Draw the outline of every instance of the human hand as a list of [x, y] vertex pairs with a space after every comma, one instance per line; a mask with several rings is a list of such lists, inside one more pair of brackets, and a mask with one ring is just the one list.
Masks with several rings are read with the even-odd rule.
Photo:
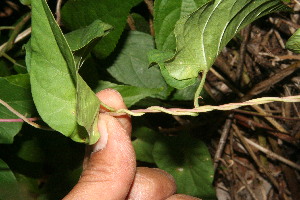
[[[120, 200], [124, 199], [139, 200], [160, 200], [164, 199], [171, 200], [196, 200], [197, 198], [184, 195], [174, 194], [176, 191], [176, 185], [173, 177], [163, 170], [151, 168], [141, 167], [136, 168], [136, 161], [135, 154], [130, 137], [132, 130], [130, 116], [126, 115], [114, 117], [107, 114], [100, 113], [98, 123], [98, 128], [102, 136], [96, 144], [88, 148], [83, 166], [83, 171], [79, 181], [68, 195], [63, 200]], [[117, 91], [111, 89], [107, 89], [97, 93], [98, 98], [104, 103], [109, 106], [116, 109], [121, 109], [126, 107], [121, 96]], [[101, 107], [102, 111], [106, 109]]]

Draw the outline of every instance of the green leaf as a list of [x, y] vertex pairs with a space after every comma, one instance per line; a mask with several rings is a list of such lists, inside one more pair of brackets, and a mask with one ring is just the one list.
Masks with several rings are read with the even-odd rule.
[[134, 86], [124, 85], [120, 85], [116, 84], [106, 81], [99, 81], [98, 86], [95, 88], [95, 92], [99, 92], [99, 91], [107, 88], [111, 88], [117, 90], [122, 96], [125, 103], [127, 107], [131, 107], [133, 105], [137, 102], [147, 97], [153, 96], [161, 92], [161, 89], [142, 88]]
[[159, 138], [159, 134], [156, 132], [146, 127], [140, 127], [133, 131], [132, 136], [137, 138], [132, 142], [132, 143], [136, 153], [136, 159], [140, 161], [152, 163], [154, 163], [154, 161], [152, 153], [155, 141]]
[[196, 82], [197, 78], [193, 78], [184, 80], [178, 80], [174, 78], [171, 76], [166, 68], [164, 63], [163, 63], [159, 65], [162, 75], [167, 83], [171, 86], [178, 89], [183, 89], [189, 86], [194, 84]]
[[21, 195], [20, 186], [19, 186], [17, 181], [16, 178], [13, 173], [10, 169], [8, 165], [2, 160], [0, 158], [0, 199], [3, 200], [7, 199], [11, 200], [24, 199]]
[[191, 13], [203, 5], [212, 0], [175, 0], [177, 1], [171, 0], [155, 0], [154, 5], [154, 18], [155, 40], [157, 49], [162, 50], [169, 50], [174, 51], [176, 47], [174, 32], [174, 27], [177, 21], [181, 18]]
[[[100, 20], [96, 20], [91, 24], [84, 28], [79, 29], [65, 35], [66, 38], [71, 49], [74, 53], [74, 57], [76, 64], [76, 69], [79, 70], [79, 69], [96, 43], [98, 42], [100, 38], [106, 35], [113, 28], [109, 25], [104, 23]], [[98, 115], [99, 101], [98, 99], [91, 90], [81, 77], [77, 73], [77, 121], [79, 125], [84, 126], [87, 130], [89, 134], [90, 139], [89, 143], [95, 143], [99, 139], [98, 126], [97, 128]]]
[[84, 81], [78, 73], [77, 75], [77, 105], [76, 109], [77, 111], [76, 115], [78, 124], [85, 128], [89, 135], [89, 137], [87, 141], [85, 141], [86, 143], [93, 144], [97, 142], [100, 136], [100, 132], [99, 134], [97, 123], [98, 125], [98, 118], [100, 106], [100, 102], [98, 98], [95, 94]]
[[100, 136], [96, 124], [100, 103], [98, 99], [92, 91], [83, 80], [78, 73], [78, 69], [75, 65], [75, 61], [68, 43], [65, 38], [55, 20], [45, 0], [32, 2], [32, 35], [30, 44], [29, 59], [26, 59], [30, 67], [30, 78], [33, 98], [38, 111], [42, 118], [49, 126], [67, 136], [78, 142], [95, 143]]
[[[0, 98], [7, 103], [16, 110], [27, 117], [30, 117], [32, 112], [34, 111], [34, 107], [30, 91], [30, 83], [28, 74], [21, 74], [5, 77], [0, 77]], [[21, 129], [23, 122], [0, 122], [0, 143], [12, 143], [14, 137]], [[0, 119], [17, 119], [18, 117], [10, 111], [7, 108], [0, 104]]]
[[[183, 89], [177, 89], [173, 94], [171, 100], [193, 100], [194, 96], [195, 93], [200, 82], [200, 81], [198, 78], [195, 83], [192, 85]], [[202, 90], [202, 95], [199, 95], [202, 97], [204, 90]]]
[[181, 136], [169, 137], [164, 137], [159, 140], [154, 144], [153, 155], [154, 160], [158, 167], [166, 171], [172, 175], [175, 179], [177, 186], [177, 192], [187, 194], [193, 196], [199, 197], [204, 199], [208, 199], [215, 198], [215, 193], [214, 189], [212, 185], [214, 174], [213, 166], [209, 152], [205, 144], [199, 140], [194, 138], [188, 137], [186, 134]]
[[41, 147], [40, 146], [40, 142], [36, 139], [38, 138], [34, 138], [30, 140], [25, 140], [22, 144], [21, 142], [20, 148], [17, 153], [17, 156], [22, 159], [26, 161], [40, 163], [45, 161], [45, 156]]
[[108, 67], [108, 71], [116, 80], [125, 84], [142, 88], [157, 88], [163, 91], [159, 94], [155, 95], [155, 97], [162, 98], [166, 98], [170, 94], [171, 90], [166, 83], [161, 75], [160, 71], [157, 67], [153, 67], [149, 68], [147, 55], [148, 51], [153, 50], [154, 46], [153, 38], [149, 34], [133, 31], [129, 33], [128, 37], [125, 42], [124, 46], [118, 56], [115, 60], [112, 66]]
[[124, 1], [114, 0], [79, 0], [68, 0], [62, 9], [62, 17], [64, 24], [67, 28], [72, 30], [81, 28], [90, 24], [97, 19], [99, 19], [106, 23], [111, 25], [115, 28], [111, 33], [97, 44], [95, 48], [95, 52], [97, 57], [103, 58], [109, 55], [113, 51], [116, 46], [126, 24], [126, 20], [131, 8], [141, 2], [143, 0], [128, 0]]
[[112, 28], [113, 27], [109, 25], [104, 23], [100, 20], [96, 20], [88, 26], [71, 32], [65, 35], [65, 37], [67, 41], [70, 46], [71, 51], [73, 51], [77, 68], [80, 68], [86, 57], [91, 51], [98, 41], [99, 41], [100, 37], [107, 35]]
[[[195, 83], [192, 85], [183, 89], [177, 89], [173, 94], [171, 98], [171, 100], [178, 100], [183, 101], [181, 100], [188, 101], [193, 100], [194, 98], [194, 96], [199, 84], [200, 84], [200, 80], [198, 78]], [[209, 97], [206, 91], [203, 88], [200, 95], [202, 99], [205, 99], [206, 103], [209, 98]]]
[[180, 19], [176, 24], [175, 30], [174, 30], [176, 38], [176, 52], [173, 59], [165, 62], [165, 66], [171, 76], [176, 79], [181, 80], [191, 79], [197, 77], [199, 72], [204, 71], [208, 71], [214, 62], [218, 54], [238, 31], [253, 21], [269, 13], [276, 11], [281, 10], [285, 7], [280, 0], [216, 0], [203, 6], [189, 16]]
[[286, 48], [296, 53], [300, 53], [300, 29], [298, 29], [288, 40], [286, 44]]
[[165, 80], [167, 84], [175, 88], [182, 89], [196, 82], [196, 78], [184, 80], [178, 80], [170, 76], [170, 75], [166, 69], [165, 66], [164, 62], [165, 60], [169, 60], [175, 54], [171, 51], [163, 51], [156, 49], [152, 49], [154, 50], [149, 51], [147, 55], [148, 55], [148, 60], [151, 66], [152, 65], [156, 63], [158, 64], [161, 71], [161, 73]]
[[100, 20], [96, 20], [88, 26], [85, 27], [71, 32], [65, 35], [65, 37], [70, 47], [71, 51], [76, 51], [85, 47], [94, 40], [100, 37], [102, 37], [108, 34], [108, 33], [112, 28], [113, 27], [107, 24], [106, 24]]
[[163, 64], [165, 60], [168, 60], [172, 58], [174, 54], [173, 51], [164, 51], [156, 49], [151, 49], [153, 50], [148, 51], [147, 55], [148, 57], [148, 61], [150, 65], [152, 65], [156, 63], [161, 64]]
[[[33, 98], [38, 111], [43, 120], [51, 127], [69, 137], [76, 130], [76, 98], [75, 77], [76, 79], [75, 65], [74, 60], [72, 64], [72, 55], [70, 50], [65, 41], [62, 40], [63, 36], [52, 15], [44, 0], [39, 1], [32, 1], [32, 32], [30, 45], [31, 53], [29, 61], [30, 61], [30, 78]], [[60, 42], [65, 44], [66, 48], [64, 49], [60, 48]], [[71, 62], [70, 67], [68, 62], [66, 60], [64, 55], [71, 57], [67, 59]], [[60, 41], [56, 39], [60, 37]]]

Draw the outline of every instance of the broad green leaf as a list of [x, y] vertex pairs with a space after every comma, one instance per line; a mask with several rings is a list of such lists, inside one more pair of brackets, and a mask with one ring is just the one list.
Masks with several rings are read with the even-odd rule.
[[142, 88], [159, 88], [162, 92], [158, 94], [154, 97], [165, 98], [170, 94], [170, 89], [164, 80], [158, 68], [154, 67], [149, 68], [147, 55], [148, 51], [153, 50], [154, 46], [153, 38], [149, 34], [133, 31], [129, 33], [128, 37], [125, 42], [124, 46], [113, 64], [113, 65], [108, 68], [108, 72], [118, 81], [126, 84]]
[[189, 86], [194, 84], [196, 82], [197, 78], [193, 78], [184, 80], [178, 80], [171, 76], [166, 68], [164, 63], [162, 63], [159, 65], [161, 72], [161, 73], [167, 83], [171, 86], [178, 89], [183, 89]]
[[8, 165], [2, 160], [0, 158], [0, 199], [3, 200], [12, 200], [23, 199], [21, 195], [21, 187], [19, 186], [17, 181], [16, 178], [13, 173], [10, 169]]
[[[44, 26], [40, 26], [40, 22], [36, 22], [37, 25], [35, 31], [36, 33], [38, 28], [40, 28], [39, 31], [48, 30], [49, 37], [50, 36], [55, 36], [51, 39], [54, 39], [55, 41], [54, 45], [57, 45], [60, 51], [61, 55], [63, 58], [65, 63], [67, 64], [67, 68], [72, 79], [75, 84], [76, 80], [76, 70], [74, 58], [71, 51], [70, 46], [67, 42], [61, 30], [56, 22], [52, 13], [45, 0], [41, 0], [41, 4], [35, 3], [33, 4], [37, 5], [35, 12], [39, 12], [40, 11], [42, 15], [44, 20], [42, 20], [36, 16], [35, 15], [35, 20], [45, 21], [48, 25]], [[47, 47], [46, 45], [46, 49], [52, 46]], [[33, 45], [33, 40], [32, 42], [32, 47]], [[48, 50], [47, 54], [49, 52], [49, 48]], [[33, 17], [32, 15], [32, 19], [34, 19]], [[41, 9], [39, 10], [36, 9]], [[35, 40], [37, 39], [36, 37]], [[34, 48], [33, 51], [35, 50]]]
[[73, 51], [77, 68], [80, 68], [86, 57], [91, 51], [96, 44], [100, 39], [100, 37], [102, 37], [108, 34], [108, 32], [113, 28], [109, 25], [104, 23], [100, 20], [96, 20], [88, 26], [71, 32], [65, 35], [67, 41], [70, 46], [71, 51]]
[[175, 0], [177, 1], [171, 0], [154, 0], [154, 18], [155, 40], [157, 49], [162, 50], [170, 50], [175, 51], [176, 46], [175, 41], [174, 31], [174, 27], [177, 21], [181, 18], [191, 13], [203, 5], [212, 0]]
[[136, 159], [140, 161], [151, 163], [154, 163], [154, 161], [152, 153], [155, 141], [159, 138], [159, 134], [156, 132], [146, 127], [139, 127], [139, 128], [133, 131], [132, 136], [137, 138], [132, 142], [132, 143], [136, 153]]
[[67, 136], [78, 142], [95, 143], [100, 136], [96, 127], [98, 111], [100, 104], [99, 100], [83, 80], [78, 73], [78, 69], [75, 65], [75, 61], [68, 43], [65, 38], [55, 20], [45, 0], [32, 2], [32, 35], [30, 45], [29, 58], [26, 62], [30, 62], [30, 78], [33, 98], [38, 111], [42, 118], [49, 126]]
[[296, 53], [300, 53], [300, 29], [298, 29], [289, 39], [286, 44], [286, 48]]
[[170, 75], [166, 69], [165, 66], [164, 62], [165, 60], [169, 60], [175, 54], [171, 51], [163, 51], [155, 49], [154, 49], [148, 52], [148, 60], [150, 64], [150, 66], [156, 63], [158, 64], [161, 71], [161, 73], [165, 80], [167, 84], [175, 88], [182, 89], [196, 82], [196, 78], [192, 79], [182, 80], [178, 80], [170, 76]]
[[[171, 98], [173, 100], [192, 100], [194, 99], [194, 95], [200, 82], [200, 81], [198, 78], [194, 84], [187, 87], [183, 89], [177, 89], [173, 94]], [[199, 96], [203, 97], [202, 96], [204, 92], [204, 90], [201, 91], [202, 95]]]
[[[71, 136], [76, 129], [77, 125], [76, 120], [76, 92], [75, 77], [76, 79], [75, 65], [74, 60], [72, 64], [72, 55], [70, 50], [66, 43], [62, 39], [63, 37], [51, 13], [44, 0], [39, 1], [32, 1], [32, 32], [30, 45], [31, 53], [29, 61], [30, 63], [30, 77], [33, 99], [40, 115], [45, 122], [51, 127], [67, 136]], [[71, 58], [66, 59], [71, 62], [70, 68], [62, 52]], [[65, 44], [66, 48], [64, 49], [60, 48], [60, 42]], [[60, 41], [56, 39], [60, 37]]]
[[[5, 77], [0, 77], [0, 98], [20, 113], [26, 116], [26, 117], [30, 117], [32, 112], [34, 111], [34, 106], [31, 95], [30, 90], [30, 83], [28, 74], [21, 74]], [[21, 129], [23, 122], [0, 122], [0, 143], [12, 143], [14, 137]], [[0, 104], [0, 119], [17, 119], [18, 117], [10, 111], [7, 108]]]
[[[198, 78], [197, 81], [192, 85], [183, 89], [178, 89], [172, 94], [171, 99], [172, 100], [189, 101], [194, 99], [194, 95], [197, 89], [199, 84], [200, 84], [200, 80]], [[205, 90], [203, 88], [200, 95], [203, 100], [204, 98], [207, 104], [207, 100], [210, 98]]]
[[76, 0], [67, 1], [62, 10], [62, 17], [65, 26], [69, 29], [74, 30], [86, 26], [90, 24], [97, 19], [99, 19], [106, 23], [111, 25], [115, 28], [111, 33], [97, 44], [95, 48], [95, 52], [97, 57], [103, 58], [109, 55], [114, 49], [121, 35], [126, 24], [126, 20], [131, 8], [143, 1], [141, 0], [128, 0], [124, 1], [114, 0]]
[[148, 51], [147, 55], [148, 57], [148, 61], [150, 65], [150, 66], [156, 63], [160, 64], [164, 63], [165, 60], [168, 60], [172, 58], [174, 54], [174, 52], [172, 51], [164, 51], [156, 49], [151, 49], [153, 50]]
[[108, 32], [113, 28], [109, 25], [104, 23], [100, 20], [96, 20], [88, 26], [85, 27], [71, 32], [65, 35], [65, 37], [70, 47], [71, 51], [76, 51], [85, 47], [94, 40], [100, 37], [102, 37], [108, 34]]
[[[86, 128], [89, 134], [89, 143], [92, 144], [96, 142], [99, 138], [98, 127], [97, 128], [98, 116], [98, 111], [100, 106], [98, 98], [95, 95], [78, 73], [77, 74], [77, 122], [82, 126]], [[76, 69], [79, 70], [79, 69], [96, 43], [113, 28], [109, 25], [104, 23], [100, 20], [95, 20], [92, 24], [84, 28], [76, 30], [66, 35], [66, 38], [69, 44], [71, 49], [74, 53], [74, 57], [76, 64]]]
[[174, 32], [176, 37], [176, 52], [173, 59], [165, 62], [165, 66], [171, 76], [176, 79], [181, 80], [191, 79], [197, 77], [200, 71], [208, 71], [214, 62], [218, 54], [238, 31], [253, 21], [269, 13], [276, 11], [281, 10], [285, 7], [280, 0], [216, 0], [207, 4], [206, 4], [190, 15], [180, 19], [176, 24]]
[[193, 196], [199, 197], [205, 199], [211, 199], [215, 198], [215, 194], [214, 187], [212, 186], [214, 174], [213, 166], [211, 158], [208, 150], [205, 144], [199, 140], [194, 138], [189, 137], [186, 135], [180, 135], [182, 136], [169, 137], [165, 137], [157, 141], [154, 145], [153, 152], [153, 156], [154, 160], [158, 167], [166, 171], [172, 175], [175, 179], [177, 186], [177, 192], [187, 194]]
[[85, 141], [86, 143], [93, 144], [97, 142], [100, 136], [100, 132], [99, 134], [97, 123], [98, 125], [98, 118], [100, 106], [100, 102], [98, 98], [95, 94], [84, 81], [78, 73], [77, 78], [77, 105], [76, 109], [77, 111], [76, 115], [77, 117], [77, 121], [80, 126], [85, 127], [85, 128], [89, 135], [89, 137], [87, 141]]
[[17, 153], [17, 156], [22, 159], [26, 161], [38, 163], [44, 162], [45, 160], [45, 156], [43, 150], [40, 145], [41, 145], [37, 138], [35, 138], [28, 140], [24, 140], [20, 145], [20, 147]]
[[133, 105], [137, 102], [147, 97], [153, 96], [160, 93], [161, 91], [161, 89], [149, 88], [142, 88], [134, 86], [124, 85], [120, 85], [116, 84], [106, 81], [99, 81], [98, 85], [95, 89], [95, 92], [99, 92], [99, 91], [107, 88], [111, 88], [116, 90], [122, 95], [124, 102], [125, 103], [127, 107], [131, 107]]

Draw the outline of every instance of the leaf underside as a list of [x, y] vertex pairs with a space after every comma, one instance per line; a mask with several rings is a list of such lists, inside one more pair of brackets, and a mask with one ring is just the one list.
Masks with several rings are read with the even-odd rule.
[[155, 40], [156, 46], [158, 50], [165, 51], [169, 50], [174, 52], [176, 48], [176, 42], [174, 32], [174, 27], [177, 21], [181, 18], [192, 13], [195, 10], [211, 0], [175, 0], [177, 1], [171, 0], [156, 0], [154, 3], [154, 18]]
[[[98, 111], [100, 106], [99, 100], [78, 73], [79, 66], [84, 60], [92, 48], [88, 45], [95, 39], [104, 36], [111, 27], [99, 21], [84, 29], [90, 33], [86, 35], [82, 38], [82, 29], [70, 34], [69, 39], [72, 43], [72, 47], [76, 54], [76, 58], [76, 62], [69, 45], [56, 22], [45, 0], [32, 2], [32, 35], [30, 45], [30, 56], [27, 60], [30, 64], [30, 79], [33, 98], [38, 111], [43, 120], [52, 128], [56, 130], [78, 142], [85, 142], [91, 144], [95, 143], [99, 139], [100, 135], [97, 128]], [[84, 51], [79, 52], [77, 51], [84, 48]]]
[[[253, 21], [265, 15], [275, 11], [282, 10], [286, 8], [280, 0], [225, 0], [215, 0], [215, 1], [208, 3], [201, 7], [191, 14], [180, 19], [176, 24], [174, 32], [176, 39], [176, 52], [172, 59], [167, 60], [164, 64], [161, 64], [161, 68], [166, 69], [170, 77], [182, 81], [192, 80], [196, 78], [201, 71], [208, 71], [213, 64], [218, 54], [234, 36], [238, 32], [244, 27]], [[195, 82], [191, 82], [190, 84], [186, 84], [185, 87], [193, 83]], [[177, 85], [171, 85], [175, 87]]]
[[65, 37], [67, 41], [74, 56], [76, 67], [76, 69], [79, 69], [83, 63], [83, 62], [93, 47], [97, 44], [101, 37], [102, 37], [108, 34], [113, 28], [109, 25], [104, 23], [100, 20], [96, 20], [88, 26], [71, 32], [65, 35]]

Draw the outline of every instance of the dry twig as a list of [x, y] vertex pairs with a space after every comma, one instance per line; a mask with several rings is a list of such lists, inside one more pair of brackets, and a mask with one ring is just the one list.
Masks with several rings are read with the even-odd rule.
[[269, 172], [269, 171], [264, 168], [264, 167], [260, 162], [256, 156], [253, 151], [248, 144], [245, 139], [240, 132], [240, 131], [236, 125], [234, 123], [232, 126], [234, 130], [234, 132], [237, 136], [250, 155], [251, 157], [259, 168], [261, 172], [265, 174], [269, 179], [271, 182], [276, 188], [279, 192], [280, 188], [278, 183], [275, 179]]
[[257, 149], [266, 154], [269, 158], [278, 160], [300, 171], [300, 165], [297, 164], [277, 154], [261, 146], [250, 140], [246, 138], [244, 138], [246, 142]]
[[223, 128], [217, 149], [217, 150], [214, 157], [214, 171], [216, 171], [218, 164], [218, 162], [220, 159], [225, 146], [229, 131], [230, 131], [231, 126], [232, 122], [232, 118], [233, 114], [230, 114], [227, 119]]

